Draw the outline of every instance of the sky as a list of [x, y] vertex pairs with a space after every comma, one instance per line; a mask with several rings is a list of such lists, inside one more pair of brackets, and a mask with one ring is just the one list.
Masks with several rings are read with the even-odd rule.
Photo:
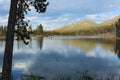
[[[119, 15], [120, 13], [120, 0], [47, 0], [50, 4], [48, 5], [46, 13], [40, 13], [40, 14], [35, 12], [35, 8], [34, 10], [32, 6], [32, 11], [27, 14], [29, 15], [26, 15], [26, 19], [31, 21], [30, 22], [29, 24], [32, 25], [33, 29], [34, 29], [40, 24], [42, 24], [44, 28], [44, 30], [50, 30], [58, 28], [64, 25], [70, 24], [76, 22], [78, 22], [82, 20], [89, 19], [95, 21], [97, 23], [101, 23], [114, 17]], [[0, 25], [7, 25], [8, 18], [9, 12], [10, 0], [0, 0]]]

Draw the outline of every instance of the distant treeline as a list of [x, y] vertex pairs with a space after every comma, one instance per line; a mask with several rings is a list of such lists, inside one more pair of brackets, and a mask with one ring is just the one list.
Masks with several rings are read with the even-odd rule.
[[44, 34], [43, 31], [43, 27], [41, 23], [40, 26], [39, 24], [35, 30], [33, 30], [33, 35], [43, 35]]
[[102, 28], [100, 27], [90, 29], [82, 30], [77, 29], [79, 30], [68, 30], [62, 31], [64, 30], [60, 31], [62, 30], [51, 30], [47, 31], [49, 30], [44, 31], [44, 35], [49, 35], [47, 36], [52, 35], [84, 35], [82, 36], [87, 35], [96, 35], [109, 33], [110, 34], [114, 34], [115, 36], [115, 26], [113, 25], [109, 25], [105, 26], [102, 26]]
[[93, 35], [99, 35], [110, 36], [115, 37], [113, 36], [118, 37], [120, 37], [120, 19], [117, 19], [119, 20], [114, 23], [115, 24], [110, 24], [104, 25], [106, 24], [90, 27], [92, 28], [86, 28], [82, 30], [81, 28], [80, 30], [80, 26], [77, 30], [77, 28], [71, 29], [70, 30], [68, 25], [67, 27], [69, 28], [65, 28], [53, 30], [43, 30], [44, 26], [41, 25], [43, 24], [38, 25], [36, 29], [34, 30], [33, 31], [33, 35], [37, 35], [48, 36], [61, 35], [61, 36], [68, 35], [74, 35], [72, 36], [77, 35], [84, 36], [88, 35], [86, 36]]
[[[115, 27], [116, 26], [112, 25], [107, 26], [109, 25], [106, 26], [102, 26], [102, 28], [99, 27], [91, 29], [86, 30], [88, 29], [84, 30], [78, 30], [80, 29], [76, 30], [68, 30], [64, 31], [54, 30], [43, 30], [43, 26], [40, 24], [41, 25], [37, 26], [38, 27], [34, 30], [33, 31], [31, 26], [29, 27], [29, 31], [32, 31], [32, 34], [30, 35], [34, 35], [32, 36], [37, 35], [49, 36], [58, 35], [95, 35], [109, 33], [115, 33]], [[5, 26], [0, 26], [0, 36], [5, 36], [6, 34], [7, 27]]]
[[[113, 36], [117, 36], [115, 35], [120, 36], [118, 35], [120, 31], [120, 27], [119, 29], [120, 25], [120, 18], [117, 23], [116, 21], [116, 23], [111, 25], [112, 24], [108, 25], [102, 25], [95, 27], [97, 26], [88, 29], [82, 30], [78, 29], [68, 29], [58, 30], [60, 29], [56, 30], [43, 30], [44, 26], [41, 25], [43, 24], [38, 25], [36, 29], [32, 30], [32, 26], [29, 26], [28, 31], [32, 32], [31, 33], [30, 35], [34, 36], [37, 35], [48, 36], [61, 35], [61, 36], [64, 35], [62, 36], [67, 35], [83, 35], [81, 36], [90, 35], [97, 35], [104, 34], [109, 34]], [[7, 28], [6, 26], [0, 26], [0, 36], [5, 36]], [[69, 28], [69, 26], [67, 27]], [[109, 35], [105, 35], [107, 36]]]
[[6, 35], [7, 27], [8, 26], [0, 26], [0, 36], [5, 36]]
[[61, 35], [61, 36], [64, 35], [62, 36], [67, 35], [83, 35], [81, 36], [88, 35], [95, 35], [104, 34], [109, 33], [107, 34], [115, 35], [116, 31], [116, 25], [102, 25], [98, 27], [93, 27], [89, 29], [83, 30], [78, 29], [70, 30], [72, 29], [68, 30], [65, 29], [61, 30], [57, 29], [59, 30], [43, 30], [44, 26], [42, 26], [41, 24], [38, 26], [37, 27], [34, 31], [33, 29], [33, 35], [39, 35], [48, 36]]

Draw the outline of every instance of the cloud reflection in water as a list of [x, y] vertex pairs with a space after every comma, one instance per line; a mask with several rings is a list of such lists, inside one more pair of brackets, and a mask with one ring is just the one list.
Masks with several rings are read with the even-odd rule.
[[[118, 57], [114, 52], [115, 46], [115, 42], [113, 41], [111, 42], [99, 40], [73, 39], [53, 39], [47, 38], [41, 39], [37, 38], [33, 38], [31, 41], [31, 44], [27, 45], [28, 46], [24, 45], [20, 40], [19, 44], [16, 40], [15, 42], [14, 47], [13, 68], [13, 70], [20, 71], [22, 70], [21, 74], [29, 73], [34, 72], [32, 73], [37, 73], [41, 75], [45, 76], [50, 79], [51, 79], [57, 76], [63, 76], [74, 75], [78, 73], [76, 72], [81, 72], [87, 70], [91, 72], [92, 73], [96, 73], [100, 75], [106, 75], [110, 73], [116, 74], [120, 74], [120, 61]], [[3, 52], [1, 49], [0, 54], [0, 66], [2, 66], [2, 62]]]

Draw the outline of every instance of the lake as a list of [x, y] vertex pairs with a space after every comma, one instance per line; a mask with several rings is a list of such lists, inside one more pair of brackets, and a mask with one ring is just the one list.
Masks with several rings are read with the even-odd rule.
[[[90, 38], [77, 36], [76, 37], [71, 36], [67, 37], [67, 36], [62, 37], [56, 36], [52, 36], [48, 37], [41, 38], [37, 37], [34, 37], [30, 40], [28, 45], [26, 45], [21, 41], [14, 41], [14, 48], [13, 63], [12, 68], [13, 68], [12, 72], [13, 78], [15, 80], [21, 80], [19, 79], [25, 76], [23, 75], [32, 75], [32, 74], [36, 75], [43, 76], [48, 80], [57, 80], [57, 78], [61, 78], [62, 77], [67, 78], [65, 77], [70, 77], [74, 80], [77, 80], [78, 76], [79, 78], [81, 74], [85, 74], [93, 76], [99, 78], [103, 77], [104, 78], [108, 77], [109, 76], [114, 76], [118, 78], [118, 77], [120, 74], [120, 42], [119, 40], [115, 40], [103, 39], [98, 37], [94, 37]], [[0, 72], [1, 72], [3, 57], [4, 49], [5, 45], [5, 41], [4, 40], [0, 40]]]

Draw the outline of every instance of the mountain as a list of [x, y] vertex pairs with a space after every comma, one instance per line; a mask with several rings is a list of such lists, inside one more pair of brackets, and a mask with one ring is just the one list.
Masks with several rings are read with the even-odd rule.
[[87, 19], [88, 20], [83, 20], [79, 22], [74, 23], [63, 26], [54, 30], [56, 32], [57, 32], [62, 35], [89, 35], [104, 34], [109, 34], [110, 32], [110, 35], [113, 34], [115, 35], [115, 26], [114, 25], [116, 21], [120, 18], [120, 16], [116, 16], [118, 17], [115, 17], [102, 23], [98, 24], [91, 20]]
[[96, 23], [91, 20], [87, 19], [88, 20], [84, 20], [80, 22], [76, 23], [75, 23], [77, 27], [78, 25], [81, 26], [88, 27], [89, 25], [94, 26], [96, 26], [98, 24]]
[[99, 25], [110, 25], [115, 24], [115, 23], [120, 17], [120, 16], [117, 16], [113, 18], [102, 23]]
[[82, 30], [86, 30], [96, 26], [97, 26], [99, 25], [91, 20], [87, 19], [88, 20], [85, 20], [78, 22], [67, 25], [56, 29], [54, 30], [59, 31], [63, 31], [61, 32], [66, 31], [71, 31]]

